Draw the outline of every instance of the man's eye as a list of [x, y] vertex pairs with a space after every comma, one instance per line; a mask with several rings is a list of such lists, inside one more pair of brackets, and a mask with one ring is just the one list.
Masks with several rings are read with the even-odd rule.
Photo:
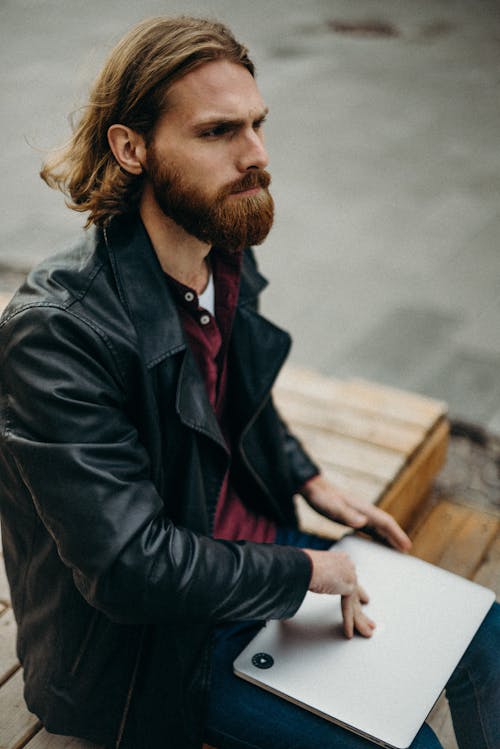
[[207, 139], [219, 137], [226, 134], [231, 129], [225, 125], [220, 125], [209, 129], [205, 131], [201, 134], [202, 137]]
[[267, 119], [268, 118], [264, 117], [263, 118], [259, 120], [254, 123], [254, 129], [258, 130], [259, 129], [266, 123]]

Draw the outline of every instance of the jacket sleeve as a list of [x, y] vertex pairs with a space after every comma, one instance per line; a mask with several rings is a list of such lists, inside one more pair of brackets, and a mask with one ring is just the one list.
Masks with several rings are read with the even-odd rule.
[[158, 620], [166, 622], [187, 622], [202, 618], [215, 621], [291, 617], [300, 604], [309, 584], [311, 571], [308, 556], [298, 549], [264, 544], [227, 542], [213, 539], [174, 525], [165, 513], [163, 503], [151, 479], [149, 457], [127, 412], [128, 387], [124, 368], [111, 342], [89, 322], [66, 309], [33, 307], [4, 322], [2, 332], [0, 453], [16, 478], [2, 501], [18, 502], [14, 495], [24, 496], [52, 538], [63, 563], [71, 570], [75, 584], [87, 601], [116, 621], [135, 622]]

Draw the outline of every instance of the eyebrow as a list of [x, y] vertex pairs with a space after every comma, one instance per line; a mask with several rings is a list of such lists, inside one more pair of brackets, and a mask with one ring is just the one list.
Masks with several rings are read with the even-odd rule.
[[[215, 115], [203, 121], [194, 123], [193, 128], [199, 131], [206, 129], [209, 129], [215, 126], [221, 126], [228, 125], [232, 127], [241, 127], [246, 123], [248, 118], [234, 118], [223, 115], [219, 116]], [[257, 122], [264, 119], [267, 115], [269, 111], [269, 107], [266, 107], [256, 114], [252, 119], [253, 122]]]

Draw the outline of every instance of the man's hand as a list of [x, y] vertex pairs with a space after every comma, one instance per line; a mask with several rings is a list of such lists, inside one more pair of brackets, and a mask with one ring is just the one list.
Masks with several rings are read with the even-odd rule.
[[342, 596], [341, 600], [341, 604], [344, 627], [344, 632], [347, 638], [351, 639], [356, 631], [365, 637], [371, 637], [376, 626], [375, 622], [365, 615], [362, 609], [362, 604], [369, 603], [369, 597], [361, 586], [357, 586], [356, 590], [352, 594]]
[[368, 596], [358, 583], [354, 564], [348, 555], [344, 552], [326, 551], [319, 551], [308, 549], [302, 549], [310, 558], [312, 565], [312, 574], [308, 590], [323, 594], [341, 594], [341, 604], [345, 635], [349, 639], [353, 637], [355, 631], [366, 637], [371, 637], [376, 624], [365, 615], [362, 609], [362, 604], [368, 603]]
[[401, 551], [409, 551], [412, 542], [391, 515], [365, 501], [349, 498], [323, 477], [319, 475], [309, 480], [301, 489], [301, 493], [312, 507], [325, 516], [354, 528], [361, 528], [368, 525], [397, 549]]

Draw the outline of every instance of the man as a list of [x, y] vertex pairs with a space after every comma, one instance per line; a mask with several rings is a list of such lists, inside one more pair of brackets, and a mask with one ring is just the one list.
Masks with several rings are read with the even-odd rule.
[[[257, 314], [257, 298], [264, 285], [248, 246], [264, 241], [274, 218], [262, 129], [267, 109], [257, 88], [249, 54], [222, 25], [191, 18], [159, 19], [139, 23], [113, 50], [92, 91], [88, 105], [67, 149], [43, 167], [44, 180], [68, 193], [74, 209], [89, 213], [87, 233], [72, 249], [45, 262], [31, 274], [4, 314], [1, 337], [2, 362], [1, 489], [5, 557], [19, 631], [18, 650], [24, 668], [26, 701], [50, 731], [84, 737], [106, 746], [195, 748], [205, 739], [221, 747], [364, 746], [365, 741], [230, 676], [232, 658], [266, 618], [287, 618], [296, 611], [308, 589], [342, 596], [345, 634], [370, 636], [375, 625], [361, 610], [366, 598], [349, 558], [294, 530], [293, 493], [299, 490], [315, 508], [356, 528], [369, 524], [401, 550], [409, 548], [409, 538], [386, 513], [342, 496], [327, 482], [276, 413], [270, 390], [289, 349], [289, 336]], [[422, 729], [414, 747], [439, 746], [429, 728]]]

